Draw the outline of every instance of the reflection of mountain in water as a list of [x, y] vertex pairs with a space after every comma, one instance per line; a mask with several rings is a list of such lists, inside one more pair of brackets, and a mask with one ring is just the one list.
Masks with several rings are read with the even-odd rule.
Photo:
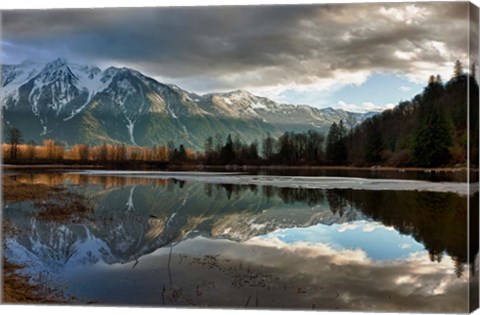
[[118, 262], [123, 263], [134, 260], [143, 255], [174, 242], [180, 241], [191, 236], [202, 235], [213, 237], [223, 237], [240, 241], [278, 229], [307, 226], [322, 223], [329, 224], [364, 219], [361, 213], [353, 210], [345, 216], [332, 213], [323, 197], [324, 192], [320, 190], [294, 189], [273, 189], [269, 187], [189, 184], [185, 186], [183, 182], [173, 182], [165, 186], [146, 185], [140, 186], [128, 186], [99, 191], [97, 186], [88, 186], [80, 191], [91, 198], [95, 198], [97, 205], [93, 222], [75, 223], [67, 224], [36, 220], [24, 217], [9, 218], [16, 228], [22, 231], [27, 231], [28, 236], [18, 238], [18, 242], [29, 251], [34, 253], [46, 265], [53, 269], [69, 264], [95, 263], [101, 260], [109, 264]]
[[237, 241], [243, 241], [275, 230], [296, 227], [305, 227], [317, 224], [332, 224], [371, 219], [393, 227], [403, 234], [411, 235], [418, 241], [423, 243], [433, 259], [439, 260], [444, 252], [453, 257], [461, 265], [467, 262], [466, 199], [454, 194], [439, 193], [343, 190], [325, 190], [297, 188], [277, 188], [266, 186], [219, 185], [181, 182], [177, 181], [120, 185], [101, 185], [86, 181], [81, 182], [88, 185], [71, 188], [76, 191], [94, 199], [97, 205], [93, 221], [65, 224], [35, 220], [25, 217], [6, 215], [15, 228], [27, 234], [17, 238], [18, 243], [51, 269], [61, 268], [68, 265], [87, 264], [103, 261], [109, 264], [130, 262], [157, 249], [193, 236], [225, 237]]

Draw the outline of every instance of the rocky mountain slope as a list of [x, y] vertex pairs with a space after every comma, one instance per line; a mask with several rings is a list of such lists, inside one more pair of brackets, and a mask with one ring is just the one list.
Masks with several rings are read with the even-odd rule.
[[29, 61], [16, 65], [1, 65], [2, 83], [1, 100], [4, 124], [20, 129], [25, 141], [33, 140], [39, 142], [48, 137], [69, 144], [81, 143], [94, 144], [109, 143], [121, 143], [141, 145], [164, 145], [169, 141], [197, 149], [201, 149], [206, 138], [219, 133], [223, 136], [237, 133], [246, 141], [260, 140], [269, 132], [276, 137], [285, 131], [305, 131], [313, 128], [325, 133], [331, 124], [343, 120], [353, 127], [374, 113], [359, 114], [331, 108], [320, 109], [304, 105], [279, 104], [267, 98], [256, 96], [246, 91], [239, 90], [226, 93], [214, 93], [203, 95], [191, 93], [171, 84], [163, 84], [133, 69], [112, 67], [102, 70], [95, 66], [74, 64], [60, 58], [44, 65]]

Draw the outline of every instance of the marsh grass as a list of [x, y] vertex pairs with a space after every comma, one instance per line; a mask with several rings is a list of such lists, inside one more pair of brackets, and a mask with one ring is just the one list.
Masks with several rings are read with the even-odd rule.
[[63, 191], [56, 194], [47, 200], [37, 200], [34, 204], [35, 208], [39, 210], [35, 215], [36, 219], [65, 223], [67, 222], [74, 223], [82, 221], [86, 219], [91, 219], [93, 215], [95, 208], [94, 200], [73, 192], [67, 191]]
[[[3, 194], [3, 200], [7, 203], [26, 202], [31, 201], [37, 210], [34, 215], [37, 220], [46, 220], [61, 223], [73, 223], [91, 219], [94, 211], [94, 200], [88, 198], [80, 194], [69, 191], [66, 187], [26, 183], [20, 182], [8, 177], [4, 177], [2, 182]], [[74, 298], [64, 296], [61, 291], [44, 283], [42, 279], [34, 279], [30, 276], [21, 272], [26, 266], [9, 261], [4, 254], [2, 270], [3, 274], [2, 293], [2, 302], [12, 304], [60, 304], [71, 303]], [[2, 228], [3, 235], [20, 233], [11, 226], [4, 217]], [[5, 242], [3, 242], [3, 247], [5, 250]]]

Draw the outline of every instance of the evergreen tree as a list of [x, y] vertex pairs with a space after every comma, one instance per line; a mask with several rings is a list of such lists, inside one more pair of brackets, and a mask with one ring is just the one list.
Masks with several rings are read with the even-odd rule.
[[326, 156], [328, 161], [334, 164], [339, 165], [345, 164], [347, 160], [347, 152], [346, 141], [347, 131], [342, 121], [340, 121], [339, 124], [333, 123], [329, 131], [327, 138]]
[[431, 108], [430, 112], [427, 116], [425, 120], [420, 126], [415, 136], [413, 152], [413, 161], [415, 165], [426, 167], [434, 167], [446, 164], [450, 158], [449, 148], [452, 143], [452, 139], [450, 133], [448, 124], [442, 112], [437, 109]]
[[339, 139], [338, 139], [336, 147], [337, 155], [336, 159], [338, 164], [341, 165], [346, 164], [347, 160], [348, 154], [346, 143], [347, 131], [346, 127], [344, 125], [342, 120], [340, 120], [339, 127], [338, 126], [339, 132]]
[[335, 159], [335, 144], [338, 138], [339, 131], [338, 128], [337, 124], [334, 122], [331, 126], [329, 130], [329, 132], [327, 136], [326, 151], [326, 157], [328, 161], [333, 162]]
[[384, 146], [381, 132], [379, 128], [379, 124], [377, 119], [373, 118], [368, 123], [365, 152], [365, 159], [367, 163], [373, 164], [381, 162], [382, 158], [381, 154], [384, 148]]
[[318, 132], [313, 130], [309, 130], [307, 133], [307, 160], [314, 162], [320, 162], [323, 158], [323, 154], [322, 150], [324, 139], [323, 135]]
[[267, 133], [267, 135], [263, 142], [262, 151], [263, 149], [263, 155], [266, 160], [269, 161], [273, 160], [274, 150], [274, 140], [271, 136], [270, 133]]
[[463, 66], [461, 62], [458, 60], [456, 60], [454, 67], [453, 78], [458, 78], [464, 74]]
[[231, 163], [235, 161], [235, 157], [234, 146], [232, 138], [230, 134], [228, 136], [225, 144], [221, 150], [221, 159], [223, 162], [224, 163]]
[[277, 140], [278, 146], [278, 159], [282, 161], [283, 163], [287, 163], [295, 160], [295, 151], [293, 145], [293, 141], [291, 133], [287, 132], [286, 132]]
[[182, 143], [179, 147], [177, 155], [177, 160], [181, 161], [185, 161], [187, 158], [186, 150], [183, 144]]

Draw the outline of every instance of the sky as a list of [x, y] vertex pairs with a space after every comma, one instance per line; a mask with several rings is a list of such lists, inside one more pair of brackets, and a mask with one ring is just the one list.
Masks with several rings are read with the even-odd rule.
[[422, 91], [430, 75], [439, 73], [446, 81], [451, 77], [454, 61], [458, 59], [468, 64], [468, 4], [464, 2], [420, 2], [416, 3], [390, 3], [290, 5], [130, 8], [2, 11], [1, 57], [4, 64], [15, 64], [27, 59], [43, 63], [61, 57], [76, 63], [93, 64], [103, 68], [110, 66], [124, 66], [136, 69], [164, 83], [173, 83], [186, 90], [200, 94], [243, 89], [282, 103], [305, 104], [320, 107], [331, 107], [363, 112], [390, 108]]

